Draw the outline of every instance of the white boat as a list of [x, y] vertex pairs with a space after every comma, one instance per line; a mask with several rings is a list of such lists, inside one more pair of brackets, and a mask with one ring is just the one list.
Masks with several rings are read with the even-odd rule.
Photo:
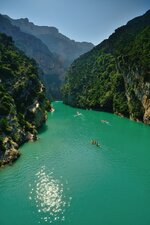
[[74, 114], [74, 117], [81, 116], [83, 114], [77, 111], [76, 114], [75, 116]]

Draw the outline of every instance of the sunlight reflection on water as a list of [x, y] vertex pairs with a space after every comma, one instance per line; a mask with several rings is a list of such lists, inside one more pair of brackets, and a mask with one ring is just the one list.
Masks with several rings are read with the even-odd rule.
[[[71, 198], [71, 197], [65, 195], [64, 191], [69, 190], [69, 188], [64, 187], [63, 183], [62, 182], [62, 177], [59, 178], [61, 179], [55, 179], [54, 176], [54, 172], [47, 174], [45, 168], [46, 167], [42, 167], [39, 172], [35, 175], [36, 177], [35, 182], [33, 186], [31, 184], [29, 185], [31, 189], [30, 190], [29, 198], [30, 200], [35, 202], [36, 203], [36, 207], [40, 216], [41, 220], [47, 222], [51, 223], [55, 221], [61, 220], [61, 221], [65, 220], [65, 212], [66, 208], [70, 206]], [[68, 183], [67, 181], [66, 184]]]

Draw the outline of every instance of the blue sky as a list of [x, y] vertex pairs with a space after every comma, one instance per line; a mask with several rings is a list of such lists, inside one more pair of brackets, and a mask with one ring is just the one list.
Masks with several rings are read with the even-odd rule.
[[58, 28], [60, 32], [74, 40], [81, 41], [87, 41], [92, 42], [96, 44], [100, 43], [103, 39], [108, 38], [111, 33], [117, 28], [122, 25], [126, 24], [129, 20], [146, 12], [150, 7], [150, 0], [103, 0], [105, 1], [97, 0], [35, 0], [0, 0], [0, 14], [6, 14], [13, 18], [23, 18], [27, 17], [31, 21], [38, 25], [43, 25], [54, 26]]

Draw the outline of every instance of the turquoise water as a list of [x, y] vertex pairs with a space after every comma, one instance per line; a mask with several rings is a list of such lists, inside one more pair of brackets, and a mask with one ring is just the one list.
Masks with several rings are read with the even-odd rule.
[[[50, 114], [46, 125], [41, 129], [38, 141], [25, 144], [21, 149], [22, 157], [14, 164], [5, 168], [0, 170], [0, 225], [43, 225], [47, 224], [60, 225], [150, 225], [150, 127], [142, 124], [133, 122], [127, 119], [121, 118], [111, 114], [91, 111], [77, 110], [83, 114], [75, 117], [77, 109], [63, 105], [60, 101], [53, 104], [57, 111]], [[99, 148], [90, 143], [93, 138], [100, 143], [101, 147]], [[100, 122], [102, 120], [108, 120], [109, 124]]]

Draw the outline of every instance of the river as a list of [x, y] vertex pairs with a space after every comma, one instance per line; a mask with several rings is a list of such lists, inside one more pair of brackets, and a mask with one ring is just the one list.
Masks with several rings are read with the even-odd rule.
[[[0, 170], [0, 225], [43, 225], [47, 224], [60, 225], [150, 225], [150, 127], [143, 124], [134, 122], [108, 113], [76, 109], [62, 104], [61, 102], [54, 102], [54, 108], [56, 109], [54, 113], [49, 113], [48, 120], [39, 133], [39, 140], [35, 142], [29, 142], [23, 145], [20, 149], [22, 155], [20, 159], [12, 165]], [[91, 144], [91, 140], [97, 140], [101, 147]], [[81, 113], [77, 116], [77, 110]]]

